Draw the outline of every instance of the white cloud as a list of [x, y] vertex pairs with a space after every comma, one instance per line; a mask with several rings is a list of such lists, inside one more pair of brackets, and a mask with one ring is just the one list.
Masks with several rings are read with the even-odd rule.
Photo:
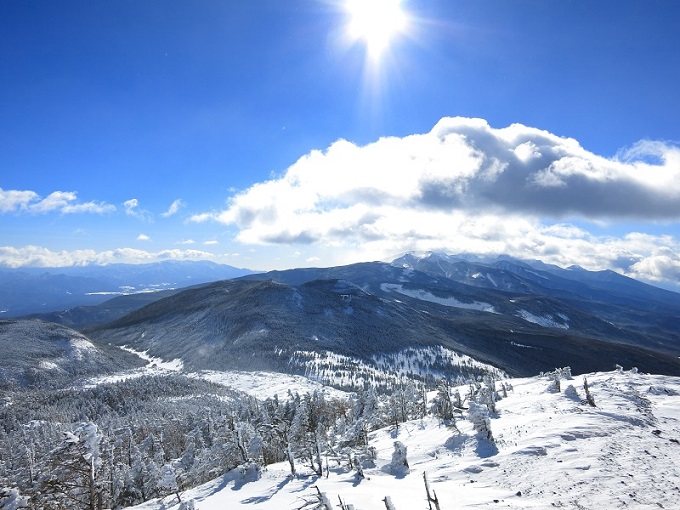
[[219, 242], [215, 240], [209, 240], [202, 243], [205, 245], [215, 245], [219, 244]]
[[55, 191], [43, 199], [30, 205], [29, 208], [31, 212], [43, 213], [61, 209], [67, 206], [72, 202], [76, 200], [77, 196], [75, 192], [69, 192]]
[[324, 261], [339, 262], [385, 259], [405, 251], [435, 249], [451, 252], [506, 253], [522, 257], [539, 258], [562, 265], [578, 264], [595, 269], [613, 267], [650, 278], [663, 267], [668, 275], [672, 264], [656, 259], [646, 261], [664, 243], [675, 253], [680, 253], [677, 240], [657, 236], [643, 242], [633, 234], [621, 237], [598, 237], [569, 223], [580, 218], [591, 222], [672, 221], [680, 219], [680, 147], [657, 142], [643, 142], [611, 159], [584, 150], [576, 140], [518, 124], [500, 129], [491, 128], [483, 119], [444, 118], [429, 133], [386, 138], [362, 147], [341, 139], [323, 151], [313, 151], [299, 159], [280, 177], [256, 184], [230, 198], [226, 210], [200, 213], [189, 219], [196, 222], [214, 221], [238, 227], [237, 240], [246, 244], [305, 244], [325, 253]]
[[148, 235], [141, 233], [137, 236], [137, 240], [140, 241], [149, 241], [150, 239], [150, 237]]
[[27, 246], [20, 248], [5, 246], [0, 248], [0, 266], [13, 267], [31, 266], [38, 267], [61, 267], [94, 264], [104, 265], [114, 263], [145, 263], [163, 260], [216, 260], [215, 254], [197, 250], [180, 250], [176, 249], [153, 252], [130, 248], [122, 248], [98, 252], [94, 250], [54, 251], [38, 246]]
[[116, 211], [116, 207], [114, 205], [101, 202], [85, 202], [87, 203], [75, 204], [70, 204], [63, 207], [62, 206], [61, 213], [66, 214], [91, 213], [98, 214], [111, 213]]
[[4, 190], [0, 187], [0, 212], [3, 213], [16, 211], [26, 208], [28, 204], [38, 199], [39, 195], [33, 191], [27, 190], [19, 191], [21, 190]]
[[190, 220], [198, 222], [210, 220], [239, 226], [239, 240], [249, 243], [306, 243], [347, 235], [360, 239], [367, 234], [390, 235], [370, 227], [396, 211], [406, 211], [425, 220], [440, 213], [497, 214], [515, 214], [559, 218], [671, 220], [680, 218], [680, 149], [664, 144], [652, 146], [661, 164], [605, 158], [586, 151], [573, 139], [562, 138], [547, 132], [517, 124], [501, 129], [494, 129], [481, 119], [445, 118], [428, 133], [398, 138], [383, 138], [362, 148], [341, 139], [323, 152], [314, 151], [300, 159], [280, 178], [256, 184], [232, 198], [226, 210], [195, 215]]
[[90, 213], [99, 214], [114, 212], [116, 210], [115, 206], [101, 202], [95, 202], [77, 203], [77, 192], [72, 192], [54, 191], [44, 198], [41, 198], [36, 192], [28, 190], [4, 190], [0, 188], [0, 213], [17, 212], [29, 212], [35, 214], [42, 214], [55, 211], [64, 214]]
[[192, 245], [196, 243], [196, 241], [192, 239], [188, 239], [179, 242], [176, 244], [185, 245]]
[[135, 197], [124, 202], [123, 203], [124, 208], [127, 215], [138, 219], [146, 221], [150, 221], [152, 217], [150, 212], [139, 208], [139, 202]]
[[176, 200], [172, 202], [172, 203], [167, 211], [161, 214], [162, 217], [168, 217], [173, 215], [177, 213], [181, 208], [185, 206], [184, 200], [180, 199], [176, 199]]

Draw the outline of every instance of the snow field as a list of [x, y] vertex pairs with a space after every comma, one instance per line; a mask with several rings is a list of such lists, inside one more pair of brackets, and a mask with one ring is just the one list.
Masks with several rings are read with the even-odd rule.
[[[319, 477], [304, 469], [293, 479], [285, 463], [270, 465], [258, 475], [256, 471], [239, 468], [209, 483], [182, 493], [182, 499], [200, 510], [233, 509], [298, 509], [314, 496], [317, 486], [338, 509], [339, 499], [359, 510], [384, 510], [383, 498], [389, 495], [397, 510], [428, 509], [422, 475], [426, 472], [443, 510], [482, 508], [541, 509], [680, 508], [680, 378], [611, 371], [586, 376], [597, 407], [584, 404], [583, 376], [561, 380], [559, 392], [554, 391], [550, 376], [508, 380], [513, 387], [508, 396], [497, 403], [497, 413], [489, 416], [495, 444], [476, 435], [469, 420], [457, 420], [457, 430], [432, 417], [374, 431], [369, 436], [370, 445], [377, 452], [375, 463], [364, 462], [365, 479], [361, 479], [342, 461], [329, 460], [329, 477]], [[407, 445], [410, 470], [406, 475], [392, 474], [390, 464], [396, 440]], [[140, 510], [179, 509], [176, 499], [169, 497], [162, 501], [151, 501], [133, 508]]]

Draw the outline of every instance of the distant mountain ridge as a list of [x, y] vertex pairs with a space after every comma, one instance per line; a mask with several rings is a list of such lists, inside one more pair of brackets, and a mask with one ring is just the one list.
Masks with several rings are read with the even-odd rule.
[[251, 270], [205, 261], [175, 261], [170, 260], [148, 264], [113, 264], [102, 266], [94, 265], [52, 268], [34, 267], [25, 267], [14, 269], [0, 267], [0, 318], [8, 318], [38, 313], [60, 311], [77, 306], [97, 305], [113, 297], [111, 296], [172, 289], [250, 274]]
[[[608, 302], [617, 297], [628, 300], [635, 300], [637, 306], [644, 306], [649, 301], [680, 307], [680, 294], [638, 281], [610, 270], [596, 271], [588, 271], [576, 265], [566, 269], [537, 260], [523, 260], [505, 255], [481, 257], [469, 254], [451, 255], [435, 252], [429, 252], [421, 255], [406, 254], [392, 261], [394, 265], [415, 269], [434, 274], [439, 274], [470, 285], [486, 288], [498, 288], [494, 280], [486, 278], [484, 272], [496, 270], [505, 275], [511, 274], [519, 277], [523, 280], [514, 280], [515, 285], [537, 285], [527, 290], [549, 289], [566, 297], [570, 295], [590, 299], [597, 299], [602, 294]], [[505, 290], [521, 290], [511, 284]], [[605, 291], [605, 295], [596, 291]]]
[[259, 369], [283, 371], [306, 370], [300, 358], [321, 356], [330, 371], [346, 355], [370, 364], [384, 354], [398, 357], [411, 347], [430, 349], [442, 347], [517, 375], [528, 375], [570, 364], [576, 373], [610, 369], [615, 364], [638, 367], [644, 371], [680, 375], [680, 333], [676, 324], [680, 309], [662, 290], [652, 306], [627, 288], [610, 293], [580, 281], [566, 279], [521, 263], [500, 260], [498, 266], [455, 260], [424, 259], [421, 264], [416, 257], [407, 260], [421, 265], [424, 271], [398, 260], [393, 263], [362, 263], [330, 268], [306, 268], [249, 275], [179, 293], [146, 306], [121, 319], [92, 331], [93, 338], [148, 351], [151, 355], [165, 359], [179, 358], [191, 369]]

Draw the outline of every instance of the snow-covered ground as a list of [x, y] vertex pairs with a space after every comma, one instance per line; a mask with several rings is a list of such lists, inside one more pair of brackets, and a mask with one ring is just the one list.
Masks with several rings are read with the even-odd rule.
[[120, 346], [122, 350], [135, 354], [146, 361], [147, 365], [140, 368], [122, 371], [115, 374], [91, 378], [83, 382], [82, 386], [86, 388], [94, 387], [101, 384], [108, 384], [149, 375], [160, 375], [165, 373], [182, 371], [183, 363], [179, 358], [171, 361], [165, 361], [160, 358], [156, 358], [148, 355], [148, 351], [138, 351], [126, 346]]
[[290, 391], [297, 392], [301, 394], [319, 391], [327, 398], [347, 398], [347, 393], [322, 384], [302, 376], [292, 375], [270, 372], [215, 371], [200, 371], [202, 372], [187, 374], [191, 377], [196, 377], [229, 387], [253, 395], [260, 399], [273, 398], [276, 394], [281, 399], [285, 399]]
[[417, 299], [434, 303], [450, 307], [475, 310], [492, 313], [497, 313], [492, 305], [488, 303], [475, 301], [468, 303], [462, 302], [454, 297], [448, 297], [444, 298], [436, 296], [429, 292], [421, 289], [405, 289], [402, 285], [383, 283], [380, 288], [386, 292], [394, 292]]
[[[561, 392], [550, 391], [551, 381], [544, 377], [509, 380], [513, 387], [506, 398], [497, 403], [497, 415], [492, 416], [491, 427], [495, 442], [477, 438], [468, 420], [458, 420], [458, 431], [431, 418], [403, 423], [397, 431], [387, 428], [372, 433], [368, 439], [378, 453], [374, 467], [364, 466], [365, 479], [361, 479], [346, 466], [330, 461], [330, 477], [319, 477], [303, 472], [291, 478], [286, 464], [270, 465], [262, 472], [235, 470], [207, 484], [182, 493], [182, 499], [200, 510], [235, 509], [298, 509], [319, 490], [326, 494], [336, 509], [341, 499], [359, 510], [385, 509], [383, 499], [389, 495], [396, 510], [427, 509], [422, 473], [427, 474], [443, 510], [482, 508], [547, 509], [680, 508], [680, 378], [613, 372], [588, 375], [588, 382], [597, 407], [581, 403], [585, 396], [582, 377], [561, 381]], [[410, 470], [406, 475], [392, 474], [389, 467], [396, 440], [407, 445]], [[179, 509], [179, 505], [173, 496], [136, 506], [137, 510]]]
[[569, 326], [567, 322], [568, 318], [564, 314], [559, 314], [559, 318], [564, 322], [559, 322], [551, 315], [547, 315], [541, 316], [533, 314], [532, 313], [522, 309], [517, 314], [518, 316], [527, 321], [544, 327], [565, 329], [569, 329]]

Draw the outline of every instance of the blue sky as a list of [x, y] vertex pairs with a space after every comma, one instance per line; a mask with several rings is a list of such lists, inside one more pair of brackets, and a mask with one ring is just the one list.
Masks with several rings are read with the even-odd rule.
[[365, 39], [351, 37], [349, 2], [330, 0], [177, 1], [2, 1], [0, 11], [0, 264], [12, 266], [152, 261], [163, 258], [204, 258], [257, 269], [336, 264], [387, 258], [409, 250], [499, 252], [598, 269], [609, 268], [664, 284], [680, 281], [680, 122], [679, 4], [674, 0], [562, 0], [430, 0], [400, 2], [406, 21], [379, 56], [368, 51]]

